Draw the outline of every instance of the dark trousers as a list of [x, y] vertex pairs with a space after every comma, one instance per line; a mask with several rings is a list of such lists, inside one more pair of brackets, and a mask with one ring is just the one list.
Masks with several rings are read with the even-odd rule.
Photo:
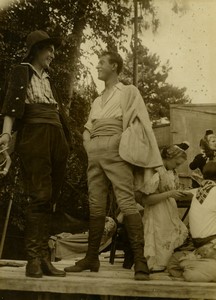
[[55, 204], [60, 192], [64, 178], [69, 150], [67, 142], [62, 128], [49, 124], [26, 124], [19, 132], [17, 138], [17, 150], [19, 154], [23, 171], [25, 190], [29, 203], [28, 207], [30, 211], [38, 213], [39, 212], [51, 212], [54, 204]]

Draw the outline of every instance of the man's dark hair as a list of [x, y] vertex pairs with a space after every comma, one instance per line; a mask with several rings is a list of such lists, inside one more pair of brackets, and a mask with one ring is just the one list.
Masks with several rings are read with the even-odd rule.
[[211, 161], [209, 162], [204, 166], [203, 171], [203, 175], [204, 179], [209, 180], [211, 180], [216, 181], [216, 162]]
[[116, 52], [110, 51], [104, 51], [100, 56], [100, 57], [105, 56], [109, 56], [109, 62], [112, 63], [116, 63], [117, 65], [117, 74], [120, 74], [123, 68], [123, 60], [121, 56]]

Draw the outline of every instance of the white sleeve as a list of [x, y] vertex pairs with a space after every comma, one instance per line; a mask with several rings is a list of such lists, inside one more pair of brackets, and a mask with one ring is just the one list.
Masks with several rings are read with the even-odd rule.
[[93, 122], [92, 117], [93, 103], [89, 114], [89, 115], [88, 119], [85, 125], [84, 124], [85, 129], [86, 129], [90, 132], [92, 128], [92, 120]]
[[202, 205], [204, 205], [202, 206], [212, 211], [216, 212], [216, 187], [213, 187], [210, 191], [207, 197]]

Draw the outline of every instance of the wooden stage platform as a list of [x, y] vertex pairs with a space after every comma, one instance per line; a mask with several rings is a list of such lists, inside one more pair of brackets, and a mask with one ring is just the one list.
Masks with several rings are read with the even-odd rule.
[[[158, 298], [197, 299], [216, 299], [216, 283], [191, 283], [179, 280], [173, 280], [165, 273], [152, 274], [150, 280], [143, 282], [133, 280], [133, 270], [124, 270], [121, 266], [123, 262], [116, 261], [114, 265], [109, 264], [107, 259], [102, 258], [101, 268], [99, 273], [84, 272], [80, 273], [68, 273], [65, 278], [44, 277], [40, 279], [29, 278], [25, 277], [25, 266], [19, 267], [12, 267], [8, 266], [0, 267], [0, 293], [3, 291], [28, 291], [33, 292], [37, 295], [36, 299], [57, 299], [56, 296], [65, 294], [70, 295], [72, 300], [74, 295], [80, 294], [97, 295], [105, 296], [100, 299], [122, 299], [114, 297], [117, 296]], [[73, 264], [73, 261], [62, 261], [55, 263], [55, 266], [62, 269], [66, 266]], [[60, 297], [58, 299], [65, 299]]]

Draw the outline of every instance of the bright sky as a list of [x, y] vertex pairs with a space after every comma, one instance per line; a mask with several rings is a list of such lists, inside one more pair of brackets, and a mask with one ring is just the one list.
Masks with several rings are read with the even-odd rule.
[[160, 26], [156, 35], [154, 35], [150, 32], [143, 32], [143, 43], [153, 52], [158, 53], [162, 61], [169, 59], [170, 64], [173, 68], [169, 76], [168, 81], [180, 87], [187, 86], [187, 92], [192, 99], [193, 103], [211, 102], [216, 103], [216, 61], [215, 57], [216, 51], [216, 0], [186, 0], [178, 1], [183, 7], [186, 10], [184, 14], [175, 14], [171, 9], [173, 0], [154, 0], [160, 22]]
[[[156, 34], [153, 34], [151, 30], [145, 31], [139, 37], [143, 40], [143, 44], [147, 46], [152, 53], [156, 53], [160, 56], [162, 64], [169, 60], [172, 68], [168, 78], [168, 82], [180, 87], [187, 87], [187, 93], [191, 98], [193, 103], [216, 103], [216, 61], [215, 57], [216, 51], [216, 0], [180, 0], [176, 1], [184, 8], [185, 12], [176, 14], [172, 10], [174, 0], [153, 0], [157, 9], [160, 25]], [[97, 61], [96, 57], [91, 57], [91, 63], [93, 63], [92, 74], [98, 87], [99, 91], [103, 89], [103, 84], [97, 80], [97, 74], [95, 68]], [[129, 36], [132, 33], [128, 32]]]
[[3, 6], [3, 8], [7, 6], [9, 1], [10, 2], [12, 1], [10, 0], [11, 1], [5, 0], [0, 0], [0, 7], [2, 8]]

